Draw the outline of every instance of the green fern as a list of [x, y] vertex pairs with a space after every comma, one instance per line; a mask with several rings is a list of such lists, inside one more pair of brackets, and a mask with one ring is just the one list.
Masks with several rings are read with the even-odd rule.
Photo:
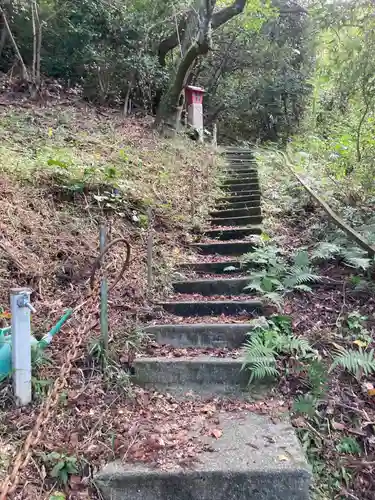
[[301, 250], [295, 255], [293, 261], [294, 261], [293, 266], [294, 267], [298, 269], [302, 269], [307, 268], [310, 266], [310, 260], [307, 251], [303, 250]]
[[263, 245], [258, 247], [252, 252], [247, 253], [242, 256], [241, 262], [244, 267], [248, 267], [254, 264], [262, 266], [283, 266], [283, 260], [280, 254], [280, 250], [276, 247], [270, 244], [264, 243]]
[[293, 410], [295, 413], [304, 414], [309, 415], [307, 416], [313, 417], [316, 411], [316, 408], [318, 401], [315, 397], [310, 394], [305, 394], [307, 395], [302, 395], [300, 396], [294, 401], [293, 406]]
[[336, 446], [336, 450], [342, 453], [356, 455], [360, 455], [362, 452], [361, 446], [359, 444], [356, 438], [350, 436], [346, 436], [345, 438], [344, 436]]
[[293, 289], [294, 287], [303, 285], [308, 283], [312, 284], [322, 282], [324, 278], [321, 276], [313, 273], [312, 269], [308, 268], [300, 268], [293, 266], [288, 272], [287, 276], [284, 282], [285, 287]]
[[313, 351], [309, 342], [305, 339], [291, 335], [290, 336], [283, 338], [280, 349], [283, 352], [291, 353], [295, 353], [304, 357], [306, 357], [308, 353]]
[[261, 380], [267, 378], [276, 378], [279, 374], [276, 365], [276, 360], [274, 360], [274, 364], [269, 364], [264, 361], [266, 360], [261, 360], [261, 361], [254, 363], [252, 366], [249, 382], [250, 383], [256, 380]]
[[250, 283], [245, 287], [245, 291], [247, 289], [256, 291], [262, 294], [272, 292], [276, 290], [283, 290], [283, 285], [281, 279], [281, 271], [273, 267], [269, 269], [264, 269], [260, 271], [252, 273], [249, 275]]
[[244, 346], [245, 350], [245, 358], [242, 367], [250, 370], [250, 376], [249, 383], [257, 379], [262, 379], [269, 375], [270, 376], [277, 376], [278, 374], [276, 363], [276, 355], [277, 353], [273, 346], [268, 343], [265, 343], [262, 335], [264, 331], [262, 328], [257, 328], [252, 337], [247, 341], [246, 341]]
[[242, 369], [246, 369], [250, 371], [250, 382], [268, 377], [277, 377], [279, 374], [277, 368], [277, 356], [280, 354], [292, 354], [296, 356], [306, 357], [314, 352], [309, 343], [304, 339], [294, 336], [291, 332], [291, 323], [290, 319], [284, 316], [274, 316], [260, 324], [258, 323], [253, 331], [249, 333], [250, 338], [244, 343], [244, 350], [245, 354]]
[[317, 245], [312, 252], [311, 257], [313, 261], [323, 261], [335, 259], [340, 259], [348, 266], [358, 269], [367, 270], [372, 264], [371, 259], [367, 258], [365, 252], [358, 248], [354, 247], [346, 247], [344, 242], [339, 241], [337, 242], [322, 242]]
[[267, 304], [275, 305], [280, 310], [283, 303], [283, 299], [282, 295], [276, 292], [267, 292], [269, 293], [264, 293], [262, 297], [263, 298], [265, 303]]
[[292, 334], [292, 321], [291, 317], [284, 315], [273, 315], [270, 320], [277, 328], [281, 333], [288, 334], [286, 335]]
[[307, 369], [307, 382], [310, 389], [310, 394], [317, 398], [322, 398], [328, 390], [328, 374], [327, 367], [323, 361], [318, 358], [308, 363]]
[[252, 280], [244, 289], [245, 290], [250, 290], [262, 294], [264, 293], [264, 289], [263, 289], [261, 280], [255, 279], [256, 280]]
[[371, 259], [363, 257], [352, 256], [347, 254], [343, 254], [344, 262], [345, 263], [350, 267], [354, 267], [352, 268], [366, 270], [370, 268], [371, 263]]
[[338, 366], [346, 370], [356, 377], [359, 381], [363, 374], [367, 376], [375, 372], [374, 348], [369, 351], [365, 351], [361, 348], [358, 350], [350, 349], [337, 353], [334, 359], [329, 371], [331, 371]]
[[249, 274], [250, 282], [245, 289], [254, 291], [263, 295], [265, 299], [279, 307], [282, 303], [282, 294], [289, 290], [296, 290], [306, 292], [312, 291], [308, 284], [321, 282], [323, 278], [315, 273], [311, 267], [308, 253], [304, 250], [297, 252], [293, 259], [292, 265], [288, 265], [279, 255], [277, 248], [270, 245], [265, 245], [253, 253], [246, 254], [243, 259], [249, 264], [251, 262], [262, 263], [264, 268]]
[[314, 249], [311, 254], [311, 261], [323, 261], [335, 259], [340, 254], [343, 249], [340, 245], [334, 243], [324, 242], [320, 242]]

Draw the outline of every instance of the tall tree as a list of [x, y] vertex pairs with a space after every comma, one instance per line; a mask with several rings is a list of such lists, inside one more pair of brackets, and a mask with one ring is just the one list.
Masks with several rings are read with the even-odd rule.
[[235, 0], [229, 5], [222, 8], [216, 9], [217, 0], [197, 0], [193, 6], [185, 13], [174, 31], [160, 43], [158, 51], [160, 65], [165, 65], [166, 57], [169, 52], [179, 46], [180, 56], [176, 65], [168, 87], [161, 100], [156, 121], [157, 125], [163, 128], [168, 127], [173, 130], [178, 129], [181, 115], [183, 100], [182, 92], [191, 68], [198, 57], [207, 54], [212, 46], [212, 32], [238, 15], [242, 13], [248, 0]]

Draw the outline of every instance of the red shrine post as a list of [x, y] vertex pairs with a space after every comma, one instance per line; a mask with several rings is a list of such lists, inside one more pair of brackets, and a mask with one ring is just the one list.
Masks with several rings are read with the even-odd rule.
[[187, 121], [190, 126], [197, 130], [199, 136], [199, 140], [203, 142], [203, 99], [204, 89], [199, 87], [191, 86], [185, 86], [185, 93], [187, 108]]

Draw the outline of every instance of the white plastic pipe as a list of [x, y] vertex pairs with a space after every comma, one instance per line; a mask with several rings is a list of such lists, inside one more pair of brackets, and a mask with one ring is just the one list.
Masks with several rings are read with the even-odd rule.
[[11, 311], [12, 353], [13, 385], [17, 404], [20, 406], [26, 405], [31, 402], [32, 395], [31, 384], [31, 335], [30, 312], [34, 310], [30, 303], [30, 297], [31, 291], [26, 288], [12, 288], [10, 292]]

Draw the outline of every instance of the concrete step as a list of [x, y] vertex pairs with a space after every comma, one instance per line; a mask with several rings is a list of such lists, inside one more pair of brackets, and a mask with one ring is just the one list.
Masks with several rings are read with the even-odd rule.
[[227, 165], [231, 167], [233, 166], [235, 167], [240, 165], [244, 165], [249, 166], [256, 168], [257, 164], [256, 160], [252, 158], [241, 157], [233, 158], [228, 158], [227, 161]]
[[229, 158], [237, 157], [241, 158], [245, 156], [245, 157], [254, 158], [254, 156], [251, 150], [247, 149], [230, 149], [232, 150], [228, 150], [225, 152], [225, 156]]
[[259, 189], [259, 184], [257, 178], [258, 177], [237, 177], [239, 176], [230, 177], [226, 176], [228, 177], [223, 181], [223, 185], [228, 186], [236, 185], [240, 183], [241, 184], [246, 184], [252, 186], [257, 186]]
[[257, 192], [253, 192], [244, 194], [242, 191], [242, 193], [238, 195], [234, 194], [229, 194], [226, 196], [222, 197], [217, 200], [217, 204], [220, 205], [224, 203], [228, 203], [247, 202], [258, 200], [260, 203], [261, 195], [260, 191]]
[[234, 167], [227, 167], [224, 171], [225, 175], [237, 176], [250, 176], [248, 177], [254, 176], [258, 178], [258, 173], [257, 169], [249, 167], [250, 166], [243, 166], [238, 168]]
[[229, 171], [234, 173], [238, 173], [245, 170], [251, 173], [252, 174], [257, 174], [258, 172], [258, 167], [256, 163], [250, 162], [239, 162], [237, 163], [231, 163], [227, 164], [224, 168], [224, 171], [228, 172]]
[[238, 153], [234, 152], [229, 152], [231, 153], [226, 154], [226, 159], [227, 157], [228, 161], [232, 161], [232, 159], [236, 159], [238, 158], [240, 159], [246, 157], [250, 159], [255, 160], [254, 154], [250, 151], [244, 152], [246, 151], [239, 151]]
[[251, 216], [236, 217], [226, 218], [218, 218], [210, 219], [210, 225], [227, 226], [238, 226], [257, 225], [262, 223], [262, 215], [253, 215]]
[[[207, 432], [202, 432], [203, 424], [190, 431], [189, 435], [203, 441], [207, 446], [207, 451], [199, 455], [199, 459], [189, 467], [178, 465], [167, 470], [144, 464], [133, 464], [128, 461], [120, 461], [107, 464], [94, 478], [105, 500], [258, 500], [308, 500], [311, 474], [292, 426], [286, 421], [278, 421], [265, 415], [247, 412], [237, 414], [223, 411], [219, 415], [218, 427], [223, 432], [220, 438], [209, 437]], [[192, 418], [192, 429], [195, 422]]]
[[235, 197], [244, 196], [248, 197], [250, 196], [257, 195], [260, 199], [261, 194], [260, 190], [239, 191], [230, 191], [226, 190], [227, 192], [228, 197]]
[[243, 363], [242, 359], [212, 357], [208, 355], [199, 355], [192, 357], [169, 358], [159, 357], [137, 358], [133, 364], [134, 372], [134, 381], [145, 388], [153, 388], [171, 393], [182, 394], [190, 390], [205, 394], [209, 392], [216, 395], [234, 394], [246, 389], [251, 372], [241, 369]]
[[219, 210], [211, 212], [210, 215], [213, 218], [237, 217], [249, 216], [254, 215], [259, 215], [261, 212], [260, 205], [257, 206], [239, 209], [233, 209]]
[[[187, 263], [183, 263], [178, 266], [177, 269], [182, 271], [186, 270], [198, 273], [209, 273], [230, 274], [238, 272], [242, 269], [239, 261], [235, 260], [230, 261], [220, 262], [205, 262]], [[236, 268], [231, 271], [225, 269], [229, 268]]]
[[250, 290], [245, 290], [245, 287], [249, 284], [250, 280], [246, 278], [233, 278], [225, 279], [222, 278], [218, 279], [203, 279], [193, 280], [177, 281], [172, 283], [174, 291], [178, 293], [191, 294], [199, 294], [204, 296], [219, 295], [238, 295], [244, 293], [250, 293]]
[[249, 161], [245, 162], [244, 161], [240, 162], [234, 163], [229, 163], [224, 166], [223, 169], [225, 171], [231, 171], [235, 173], [236, 173], [241, 170], [246, 170], [252, 173], [257, 174], [258, 172], [258, 165], [254, 162]]
[[242, 155], [233, 155], [227, 156], [226, 161], [230, 164], [234, 164], [242, 162], [251, 162], [255, 164], [257, 162], [256, 161], [253, 156], [248, 155], [244, 154], [240, 154]]
[[257, 314], [262, 312], [262, 304], [260, 300], [241, 300], [235, 301], [231, 300], [215, 301], [196, 301], [186, 301], [162, 302], [158, 304], [166, 310], [166, 311], [177, 316], [185, 317], [192, 316], [200, 316], [219, 315], [223, 314], [228, 315], [234, 315], [244, 313]]
[[253, 163], [240, 163], [233, 165], [234, 164], [228, 165], [226, 166], [224, 170], [225, 172], [229, 172], [232, 174], [237, 175], [246, 173], [246, 172], [251, 175], [258, 175], [258, 170], [257, 166]]
[[235, 202], [223, 203], [217, 206], [216, 208], [220, 210], [239, 209], [256, 207], [260, 207], [261, 205], [259, 198], [254, 200], [237, 202]]
[[251, 156], [245, 155], [234, 155], [230, 156], [227, 156], [225, 160], [227, 163], [227, 164], [231, 165], [241, 163], [249, 163], [256, 164], [256, 160]]
[[145, 333], [152, 336], [158, 344], [163, 345], [167, 344], [179, 348], [195, 347], [222, 348], [236, 349], [242, 346], [246, 339], [246, 335], [251, 329], [250, 325], [245, 323], [241, 324], [209, 324], [183, 324], [157, 325], [144, 328]]
[[256, 183], [244, 183], [221, 186], [221, 189], [231, 193], [240, 193], [243, 191], [247, 191], [245, 192], [252, 191], [259, 191], [259, 183], [255, 182]]
[[242, 175], [231, 174], [227, 173], [225, 180], [231, 181], [227, 185], [235, 183], [244, 183], [242, 182], [258, 183], [259, 185], [259, 180], [257, 175], [252, 175], [246, 174], [246, 173]]
[[217, 239], [222, 241], [237, 240], [242, 238], [246, 238], [247, 236], [256, 235], [262, 234], [262, 230], [260, 226], [251, 226], [249, 227], [238, 228], [224, 229], [219, 229], [209, 230], [204, 232], [204, 236], [209, 237], [207, 238]]
[[248, 242], [219, 242], [215, 243], [201, 243], [191, 244], [190, 247], [195, 250], [205, 255], [211, 254], [230, 255], [239, 256], [254, 250], [254, 245]]

